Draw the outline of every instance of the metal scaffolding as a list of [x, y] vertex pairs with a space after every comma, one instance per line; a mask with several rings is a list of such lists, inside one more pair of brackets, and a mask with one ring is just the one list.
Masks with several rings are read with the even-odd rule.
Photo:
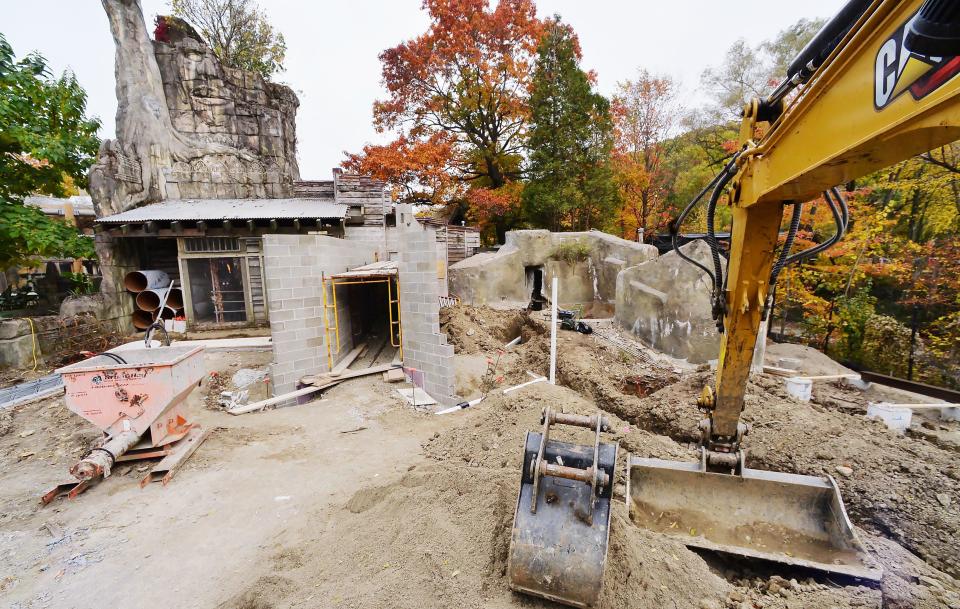
[[[328, 360], [328, 369], [334, 369], [334, 356], [340, 353], [340, 336], [339, 313], [337, 305], [337, 287], [355, 285], [369, 285], [385, 283], [387, 287], [387, 305], [389, 325], [389, 336], [391, 345], [397, 348], [402, 360], [402, 329], [400, 311], [399, 279], [396, 272], [396, 266], [386, 266], [391, 263], [381, 263], [377, 265], [370, 265], [348, 272], [335, 275], [322, 277], [323, 305], [325, 332]], [[328, 298], [328, 285], [330, 289], [330, 294]]]

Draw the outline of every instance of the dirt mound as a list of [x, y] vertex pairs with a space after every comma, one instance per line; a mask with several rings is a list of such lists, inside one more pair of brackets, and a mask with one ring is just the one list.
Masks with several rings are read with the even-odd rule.
[[[890, 537], [936, 567], [958, 578], [960, 571], [955, 559], [960, 553], [960, 523], [952, 511], [960, 502], [960, 468], [954, 451], [922, 439], [918, 440], [892, 433], [880, 423], [865, 419], [866, 399], [861, 392], [835, 383], [817, 382], [811, 403], [797, 402], [786, 393], [781, 377], [758, 375], [749, 382], [743, 419], [753, 428], [747, 438], [748, 462], [752, 467], [813, 475], [837, 476], [850, 515], [857, 526]], [[597, 405], [634, 425], [684, 444], [697, 441], [697, 423], [703, 416], [694, 405], [702, 386], [712, 381], [712, 372], [693, 373], [642, 399], [623, 391], [620, 379], [625, 372], [623, 361], [603, 350], [582, 344], [558, 352], [558, 379], [595, 401]], [[840, 474], [845, 468], [854, 470], [848, 477]]]
[[217, 609], [273, 609], [281, 605], [279, 604], [296, 589], [295, 583], [286, 577], [271, 575], [258, 577], [252, 585], [232, 598], [219, 605]]
[[[866, 535], [871, 550], [889, 571], [881, 587], [859, 585], [813, 572], [798, 572], [798, 579], [783, 579], [784, 569], [709, 553], [698, 554], [675, 542], [634, 526], [629, 520], [621, 496], [614, 505], [602, 607], [626, 607], [644, 609], [667, 607], [760, 607], [937, 607], [953, 585], [950, 577], [936, 571], [891, 541]], [[509, 546], [507, 530], [515, 505], [525, 432], [538, 429], [543, 405], [581, 414], [592, 414], [598, 406], [571, 390], [542, 383], [505, 395], [493, 395], [479, 405], [456, 416], [464, 417], [462, 425], [437, 433], [423, 445], [425, 452], [445, 474], [455, 480], [474, 480], [508, 508], [474, 510], [474, 490], [454, 499], [452, 506], [429, 495], [436, 482], [434, 478], [419, 486], [405, 499], [412, 504], [406, 508], [397, 502], [396, 487], [409, 486], [409, 482], [359, 491], [347, 504], [348, 511], [362, 505], [369, 518], [377, 512], [367, 507], [372, 499], [400, 510], [429, 511], [438, 522], [449, 522], [449, 511], [467, 510], [468, 518], [456, 518], [457, 526], [469, 528], [459, 535], [482, 540], [481, 531], [493, 531], [489, 545], [479, 548], [479, 556], [492, 556], [487, 584], [478, 583], [478, 592], [507, 595], [502, 559]], [[694, 449], [637, 427], [610, 414], [614, 429], [607, 439], [620, 441], [621, 448], [616, 481], [621, 484], [626, 453], [687, 461], [697, 458]], [[586, 441], [585, 432], [556, 428], [556, 439]], [[939, 589], [918, 584], [920, 576], [941, 582]], [[691, 389], [699, 379], [694, 378], [679, 385]], [[461, 596], [456, 601], [475, 606]], [[632, 398], [642, 409], [642, 401]]]
[[462, 305], [454, 307], [441, 308], [440, 315], [441, 331], [447, 334], [448, 343], [454, 345], [456, 354], [469, 354], [482, 352], [493, 353], [518, 336], [523, 336], [522, 341], [526, 342], [534, 335], [540, 335], [546, 332], [547, 328], [531, 318], [528, 312], [519, 310], [500, 311], [482, 307]]

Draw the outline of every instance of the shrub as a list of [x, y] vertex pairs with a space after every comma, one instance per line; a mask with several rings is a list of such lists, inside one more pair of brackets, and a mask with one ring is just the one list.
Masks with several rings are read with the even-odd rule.
[[590, 257], [591, 249], [588, 244], [580, 240], [563, 240], [553, 250], [550, 255], [551, 259], [572, 263], [583, 261]]
[[874, 315], [866, 322], [862, 345], [862, 360], [867, 369], [883, 374], [902, 377], [906, 377], [909, 358], [911, 330], [891, 316]]

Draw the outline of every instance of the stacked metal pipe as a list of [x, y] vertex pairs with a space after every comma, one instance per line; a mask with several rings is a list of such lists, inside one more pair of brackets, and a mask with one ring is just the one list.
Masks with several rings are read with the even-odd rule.
[[135, 296], [136, 308], [132, 315], [132, 323], [137, 330], [144, 330], [152, 324], [159, 314], [160, 319], [165, 320], [183, 316], [183, 296], [181, 288], [173, 288], [170, 292], [165, 306], [160, 310], [164, 295], [170, 284], [169, 274], [159, 270], [139, 270], [128, 273], [124, 279], [124, 287]]

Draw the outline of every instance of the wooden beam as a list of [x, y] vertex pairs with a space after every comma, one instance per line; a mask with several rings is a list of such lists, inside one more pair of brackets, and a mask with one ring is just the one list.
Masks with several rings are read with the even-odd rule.
[[206, 232], [208, 227], [208, 226], [206, 221], [201, 220], [197, 222], [197, 229], [202, 232]]
[[278, 221], [275, 219], [271, 219], [269, 222], [270, 229], [273, 231], [277, 231], [279, 224], [278, 226]]
[[246, 221], [246, 223], [249, 233], [252, 234], [255, 232], [256, 228], [256, 222], [251, 219]]
[[334, 367], [330, 372], [328, 376], [340, 376], [353, 362], [362, 352], [366, 350], [368, 346], [367, 342], [365, 342], [352, 350], [338, 363]]
[[183, 227], [182, 222], [178, 221], [175, 221], [171, 222], [171, 229], [174, 233], [178, 234], [182, 233], [183, 229]]
[[157, 231], [157, 225], [155, 221], [147, 221], [144, 225], [144, 231], [150, 234], [155, 234]]
[[243, 406], [227, 410], [228, 413], [235, 415], [243, 414], [262, 409], [268, 406], [284, 402], [285, 401], [320, 391], [322, 387], [310, 386], [291, 392]]
[[229, 220], [223, 220], [222, 225], [223, 229], [228, 232], [232, 230], [232, 222]]
[[301, 229], [301, 223], [299, 219], [294, 219], [293, 222], [293, 226], [294, 224], [295, 231], [299, 233]]

